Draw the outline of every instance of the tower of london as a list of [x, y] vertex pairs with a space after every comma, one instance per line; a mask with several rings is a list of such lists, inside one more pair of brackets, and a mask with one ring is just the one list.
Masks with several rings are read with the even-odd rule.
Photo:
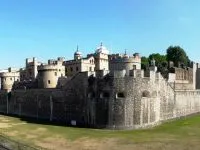
[[78, 46], [74, 53], [74, 59], [70, 60], [65, 60], [64, 56], [56, 59], [49, 59], [47, 63], [40, 62], [37, 58], [26, 59], [25, 67], [18, 70], [11, 68], [0, 73], [1, 80], [0, 101], [0, 113], [15, 115], [22, 117], [29, 117], [47, 120], [51, 122], [61, 122], [67, 125], [91, 127], [96, 128], [119, 129], [133, 129], [146, 128], [160, 124], [165, 121], [200, 112], [200, 65], [196, 63], [192, 63], [190, 68], [177, 68], [172, 65], [166, 79], [158, 71], [153, 59], [149, 68], [145, 70], [141, 70], [141, 56], [136, 52], [131, 55], [125, 54], [110, 54], [108, 49], [101, 43], [92, 54], [88, 54], [84, 57]]

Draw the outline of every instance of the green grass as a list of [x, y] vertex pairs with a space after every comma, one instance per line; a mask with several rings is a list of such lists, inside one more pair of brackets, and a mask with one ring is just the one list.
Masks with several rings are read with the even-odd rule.
[[[0, 116], [0, 117], [8, 120], [7, 123], [11, 127], [0, 129], [1, 133], [13, 139], [22, 141], [29, 144], [33, 145], [37, 145], [37, 141], [43, 141], [49, 137], [57, 139], [58, 136], [61, 140], [66, 139], [67, 143], [72, 143], [71, 147], [73, 150], [73, 143], [82, 139], [87, 138], [87, 141], [94, 140], [99, 144], [103, 141], [106, 143], [107, 139], [114, 139], [113, 145], [118, 147], [113, 149], [122, 148], [126, 147], [127, 149], [132, 149], [134, 146], [138, 149], [141, 148], [145, 149], [146, 145], [148, 149], [161, 149], [165, 147], [169, 149], [176, 146], [176, 150], [181, 149], [181, 150], [186, 148], [189, 149], [197, 149], [200, 145], [200, 115], [196, 115], [194, 116], [185, 118], [175, 121], [171, 121], [158, 126], [151, 129], [139, 130], [118, 131], [108, 130], [102, 130], [92, 129], [76, 128], [60, 126], [48, 125], [34, 124], [36, 123], [18, 124], [21, 123], [26, 123], [26, 121], [22, 121], [18, 118], [9, 117], [5, 116]], [[34, 137], [27, 137], [27, 135], [34, 135]], [[0, 119], [0, 123], [4, 121]], [[130, 147], [127, 148], [127, 144]], [[11, 134], [16, 132], [16, 134]]]

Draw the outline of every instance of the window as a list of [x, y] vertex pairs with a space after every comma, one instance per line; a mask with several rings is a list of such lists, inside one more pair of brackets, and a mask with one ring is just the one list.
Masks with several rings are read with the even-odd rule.
[[89, 71], [92, 71], [92, 67], [89, 67]]
[[125, 96], [123, 92], [120, 92], [116, 94], [116, 98], [125, 98]]
[[12, 81], [12, 78], [9, 79]]
[[76, 71], [80, 70], [78, 69], [80, 68], [76, 67]]
[[104, 98], [109, 98], [110, 96], [111, 95], [107, 92], [103, 93], [103, 95]]
[[50, 80], [48, 80], [48, 84], [50, 84]]
[[100, 94], [100, 98], [109, 98], [110, 96], [110, 94], [108, 92], [104, 92]]
[[88, 98], [95, 98], [95, 93], [93, 92], [89, 93], [88, 94]]
[[71, 72], [74, 70], [72, 69], [74, 68], [70, 67]]
[[6, 81], [6, 77], [4, 80]]
[[146, 90], [144, 92], [143, 90], [142, 97], [150, 97], [150, 92]]
[[60, 73], [61, 69], [59, 69], [59, 71]]
[[133, 65], [133, 69], [135, 70], [136, 69], [136, 65]]
[[57, 72], [55, 72], [55, 76], [57, 76]]

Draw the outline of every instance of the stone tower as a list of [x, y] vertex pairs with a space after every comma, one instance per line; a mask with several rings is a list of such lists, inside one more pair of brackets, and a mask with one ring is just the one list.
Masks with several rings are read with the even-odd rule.
[[109, 70], [109, 65], [108, 56], [109, 52], [105, 46], [103, 46], [102, 42], [99, 47], [98, 46], [95, 52], [95, 56], [94, 54], [95, 58], [95, 70]]

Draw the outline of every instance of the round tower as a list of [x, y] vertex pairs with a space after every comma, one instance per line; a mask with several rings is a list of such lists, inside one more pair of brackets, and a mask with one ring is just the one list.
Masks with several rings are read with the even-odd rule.
[[1, 90], [4, 90], [8, 92], [12, 90], [13, 86], [16, 81], [19, 81], [20, 77], [20, 73], [16, 71], [12, 71], [10, 67], [8, 70], [8, 72], [4, 72], [0, 74], [1, 82]]
[[41, 88], [56, 88], [58, 83], [58, 79], [63, 76], [65, 75], [65, 66], [60, 65], [56, 65], [52, 64], [50, 65], [44, 65], [38, 66], [38, 87]]
[[113, 55], [110, 56], [109, 63], [109, 67], [111, 72], [117, 70], [126, 70], [127, 72], [127, 73], [131, 70], [135, 69], [139, 69], [140, 71], [141, 67], [141, 58], [138, 53], [134, 54], [132, 55], [134, 56], [129, 56], [125, 53], [124, 55], [117, 54]]

